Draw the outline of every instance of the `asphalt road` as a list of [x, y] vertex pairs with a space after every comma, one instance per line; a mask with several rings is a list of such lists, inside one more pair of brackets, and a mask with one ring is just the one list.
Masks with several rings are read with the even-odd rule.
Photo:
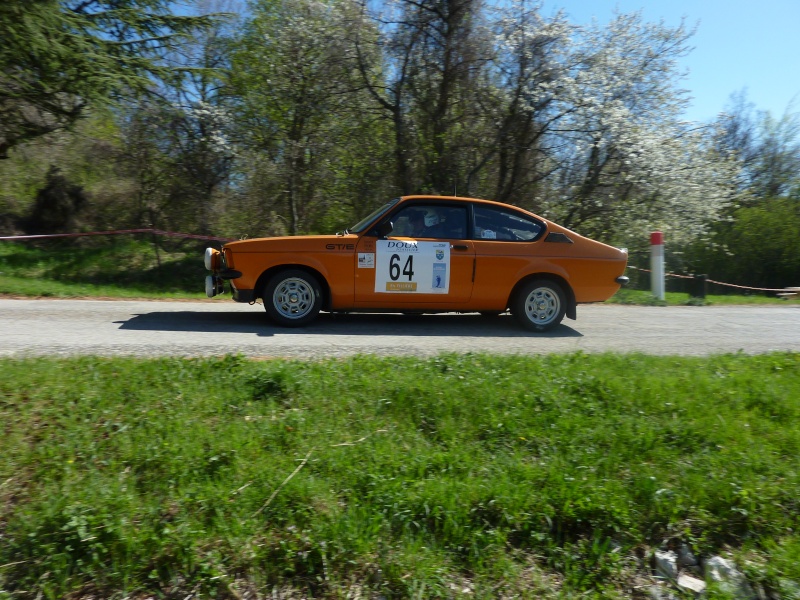
[[800, 306], [733, 307], [648, 307], [609, 305], [578, 306], [578, 321], [565, 320], [557, 329], [543, 335], [522, 330], [510, 315], [488, 318], [473, 314], [451, 314], [410, 316], [395, 314], [322, 315], [313, 325], [298, 330], [272, 327], [261, 307], [214, 300], [196, 302], [0, 299], [0, 356], [61, 355], [205, 356], [238, 353], [253, 357], [325, 358], [359, 354], [431, 356], [442, 352], [486, 352], [530, 354], [577, 351], [699, 355], [730, 352], [761, 353], [777, 350], [800, 351]]

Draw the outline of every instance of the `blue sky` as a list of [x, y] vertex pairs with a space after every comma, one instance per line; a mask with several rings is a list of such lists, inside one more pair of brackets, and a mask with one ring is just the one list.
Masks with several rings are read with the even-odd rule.
[[793, 100], [791, 112], [800, 113], [800, 0], [544, 0], [542, 14], [550, 17], [560, 8], [566, 12], [571, 22], [585, 24], [595, 17], [602, 23], [608, 22], [615, 10], [624, 13], [641, 11], [646, 21], [663, 21], [668, 25], [679, 25], [682, 16], [690, 28], [696, 25], [697, 30], [691, 42], [695, 49], [682, 62], [689, 73], [683, 84], [693, 98], [692, 105], [685, 115], [688, 120], [701, 121], [711, 120], [725, 108], [731, 94], [746, 88], [749, 101], [760, 110], [768, 110], [776, 117], [782, 116]]

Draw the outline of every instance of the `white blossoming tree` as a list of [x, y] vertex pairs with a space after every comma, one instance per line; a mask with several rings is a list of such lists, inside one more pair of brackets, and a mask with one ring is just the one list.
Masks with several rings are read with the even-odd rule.
[[582, 27], [570, 24], [562, 13], [545, 19], [539, 3], [516, 0], [486, 9], [482, 3], [464, 0], [397, 0], [360, 3], [380, 35], [372, 39], [383, 57], [382, 79], [362, 68], [363, 79], [378, 107], [384, 110], [394, 129], [395, 178], [401, 190], [477, 195], [532, 208], [586, 234], [635, 246], [654, 227], [662, 228], [677, 243], [703, 234], [735, 194], [736, 162], [715, 152], [710, 129], [680, 120], [689, 96], [680, 87], [682, 76], [677, 60], [686, 54], [692, 32], [685, 27], [643, 22], [641, 14], [619, 14], [609, 25], [592, 24]]
[[[683, 25], [673, 28], [660, 23], [643, 23], [640, 14], [618, 15], [609, 25], [569, 26], [561, 14], [547, 22], [533, 9], [526, 10], [523, 2], [516, 2], [506, 14], [498, 38], [499, 46], [517, 60], [517, 80], [526, 82], [521, 92], [514, 88], [509, 104], [518, 104], [537, 136], [528, 149], [532, 154], [527, 163], [533, 174], [528, 198], [517, 200], [581, 232], [635, 245], [636, 240], [646, 240], [646, 232], [656, 226], [669, 233], [674, 241], [684, 241], [702, 234], [732, 199], [737, 164], [718, 155], [710, 145], [708, 131], [680, 119], [687, 96], [679, 87], [681, 76], [676, 60], [688, 51], [687, 42], [691, 34]], [[523, 79], [525, 62], [535, 64], [538, 71]]]
[[253, 16], [234, 52], [231, 86], [238, 123], [239, 137], [251, 150], [251, 158], [264, 178], [250, 170], [250, 182], [267, 179], [262, 190], [274, 213], [285, 220], [285, 232], [295, 234], [325, 220], [325, 214], [336, 202], [333, 195], [370, 182], [380, 189], [380, 183], [374, 179], [375, 166], [368, 164], [369, 159], [382, 155], [381, 139], [354, 80], [356, 66], [349, 58], [353, 50], [348, 41], [348, 27], [359, 16], [352, 3], [333, 0], [298, 0], [291, 2], [274, 2], [264, 0], [253, 4]]
[[[189, 229], [208, 234], [215, 225], [216, 203], [222, 191], [228, 186], [235, 157], [235, 149], [231, 137], [232, 117], [224, 102], [221, 92], [224, 74], [228, 65], [227, 44], [235, 24], [233, 18], [220, 19], [190, 40], [165, 55], [165, 60], [176, 70], [173, 78], [153, 85], [153, 92], [148, 99], [126, 106], [125, 128], [129, 165], [137, 183], [138, 223], [163, 228]], [[195, 9], [230, 15], [236, 7], [234, 0], [207, 0]]]

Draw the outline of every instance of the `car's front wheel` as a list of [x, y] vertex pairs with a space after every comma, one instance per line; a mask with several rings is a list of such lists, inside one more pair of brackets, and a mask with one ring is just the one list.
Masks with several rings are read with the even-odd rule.
[[320, 311], [322, 304], [322, 290], [318, 279], [312, 275], [304, 271], [296, 269], [287, 269], [271, 277], [264, 289], [263, 300], [266, 313], [276, 324], [286, 327], [298, 327], [308, 324], [316, 318]]
[[560, 324], [566, 314], [566, 297], [564, 292], [558, 284], [549, 280], [534, 280], [523, 285], [518, 291], [513, 300], [511, 308], [514, 315], [524, 327], [534, 331], [542, 332], [550, 330]]

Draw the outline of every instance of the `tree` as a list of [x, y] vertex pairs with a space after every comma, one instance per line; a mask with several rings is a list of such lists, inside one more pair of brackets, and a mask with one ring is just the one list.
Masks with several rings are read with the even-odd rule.
[[81, 214], [86, 207], [87, 201], [84, 191], [81, 187], [70, 183], [58, 169], [53, 166], [47, 174], [45, 187], [39, 190], [30, 214], [22, 223], [24, 229], [29, 232], [34, 232], [38, 234], [59, 233], [65, 231], [73, 231], [78, 227]]
[[714, 225], [710, 242], [691, 244], [685, 256], [694, 271], [708, 273], [717, 279], [736, 284], [772, 288], [796, 285], [800, 278], [800, 246], [797, 240], [797, 232], [800, 227], [800, 114], [791, 112], [791, 105], [778, 120], [768, 112], [757, 110], [754, 104], [748, 101], [746, 90], [733, 93], [725, 111], [716, 119], [714, 143], [717, 151], [740, 165], [740, 175], [735, 181], [738, 192], [737, 203], [728, 209], [727, 218]]
[[745, 89], [732, 94], [726, 111], [719, 116], [716, 125], [718, 129], [716, 144], [720, 152], [739, 161], [742, 168], [742, 177], [738, 187], [748, 196], [747, 203], [759, 202], [765, 199], [789, 196], [800, 191], [800, 113], [792, 111], [793, 105], [789, 106], [779, 119], [767, 111], [757, 111], [752, 103], [748, 102]]
[[57, 130], [70, 127], [95, 104], [105, 105], [114, 98], [138, 93], [149, 89], [153, 80], [172, 77], [175, 71], [162, 61], [164, 54], [181, 43], [183, 36], [209, 25], [211, 17], [180, 16], [170, 13], [170, 0], [4, 0], [0, 5], [0, 112], [0, 158], [6, 158], [10, 149], [24, 142]]
[[[364, 96], [354, 85], [354, 63], [350, 60], [345, 33], [354, 16], [349, 1], [296, 0], [292, 3], [263, 0], [253, 6], [253, 15], [234, 51], [230, 90], [232, 106], [239, 120], [237, 140], [255, 154], [253, 160], [268, 177], [260, 177], [262, 202], [285, 218], [285, 231], [291, 234], [314, 229], [343, 192], [357, 190], [359, 181], [372, 181], [379, 190], [382, 185], [370, 173], [380, 172], [366, 158], [376, 159], [382, 152], [381, 133], [376, 131], [374, 120], [364, 102]], [[257, 173], [251, 173], [251, 182], [259, 179]]]
[[481, 35], [481, 2], [477, 0], [406, 0], [402, 2], [404, 27], [413, 28], [420, 41], [413, 47], [409, 85], [416, 118], [416, 130], [420, 137], [416, 144], [423, 149], [423, 170], [420, 187], [440, 193], [453, 193], [458, 187], [463, 151], [468, 141], [463, 123], [470, 122], [475, 129], [479, 128], [480, 116], [475, 103], [475, 93], [480, 85], [482, 72], [490, 49]]
[[[377, 3], [384, 11], [366, 11], [372, 3], [362, 2], [363, 10], [380, 34], [373, 39], [383, 58], [380, 71], [361, 63], [362, 78], [377, 106], [384, 110], [394, 129], [396, 183], [404, 193], [423, 191], [449, 194], [455, 190], [523, 205], [585, 233], [607, 239], [614, 235], [628, 245], [655, 226], [685, 239], [702, 234], [733, 198], [737, 164], [716, 151], [705, 129], [680, 120], [687, 99], [676, 62], [689, 51], [688, 42], [693, 32], [685, 27], [643, 22], [640, 13], [618, 15], [609, 25], [580, 27], [569, 24], [561, 13], [550, 19], [542, 17], [539, 4], [514, 0], [486, 12], [481, 3], [464, 0], [398, 0], [394, 3]], [[363, 38], [356, 39], [358, 57], [372, 57]]]
[[135, 225], [184, 230], [207, 234], [211, 233], [215, 215], [214, 206], [219, 191], [227, 185], [235, 156], [227, 137], [229, 117], [223, 106], [197, 101], [188, 104], [174, 103], [164, 98], [152, 98], [148, 101], [141, 101], [130, 107], [124, 112], [124, 167], [135, 186]]
[[749, 206], [743, 206], [734, 211], [730, 222], [721, 223], [716, 227], [717, 233], [715, 245], [693, 244], [687, 250], [686, 259], [693, 272], [707, 273], [715, 279], [734, 284], [777, 289], [800, 285], [800, 242], [796, 233], [800, 230], [800, 203], [791, 198], [767, 198]]
[[254, 6], [254, 17], [247, 25], [246, 32], [234, 54], [231, 88], [237, 99], [241, 121], [241, 136], [252, 148], [268, 156], [271, 162], [280, 165], [281, 179], [279, 191], [286, 209], [288, 233], [296, 234], [314, 197], [313, 175], [319, 153], [320, 133], [340, 97], [337, 66], [340, 61], [338, 35], [334, 26], [334, 7], [309, 0], [288, 3], [263, 0]]
[[541, 120], [549, 125], [541, 146], [552, 172], [537, 188], [534, 201], [543, 213], [588, 235], [632, 245], [645, 238], [649, 228], [660, 227], [676, 241], [702, 235], [732, 199], [736, 165], [715, 152], [704, 130], [681, 120], [681, 111], [687, 100], [679, 85], [681, 76], [675, 62], [688, 51], [687, 42], [692, 34], [683, 25], [673, 28], [661, 23], [644, 23], [639, 13], [618, 16], [605, 28], [595, 24], [573, 30], [552, 80], [541, 85], [553, 98]]
[[[491, 49], [483, 22], [483, 2], [479, 0], [403, 0], [378, 7], [384, 10], [369, 11], [368, 2], [361, 0], [362, 15], [369, 25], [356, 30], [353, 39], [363, 84], [391, 124], [394, 138], [395, 186], [404, 194], [419, 191], [450, 193], [464, 188], [465, 150], [471, 146], [482, 116], [475, 101]], [[380, 57], [378, 69], [374, 68], [376, 55]]]
[[[232, 117], [226, 105], [223, 91], [230, 66], [230, 39], [234, 34], [236, 24], [233, 19], [219, 19], [167, 55], [168, 62], [177, 68], [176, 76], [161, 82], [156, 89], [157, 101], [149, 102], [147, 108], [156, 111], [159, 116], [153, 124], [158, 128], [151, 131], [153, 138], [159, 140], [159, 149], [170, 166], [170, 174], [160, 212], [172, 222], [202, 233], [211, 233], [216, 196], [229, 180], [236, 150], [231, 140]], [[238, 6], [231, 0], [205, 0], [202, 11], [213, 5], [218, 13], [231, 14]]]
[[535, 199], [539, 185], [558, 170], [560, 163], [552, 158], [561, 141], [555, 131], [560, 121], [573, 110], [572, 104], [562, 93], [560, 82], [566, 75], [570, 65], [569, 51], [575, 28], [567, 23], [561, 12], [548, 21], [540, 15], [538, 5], [529, 6], [525, 1], [516, 1], [500, 14], [496, 24], [495, 49], [491, 65], [493, 88], [478, 101], [487, 113], [485, 120], [492, 123], [490, 142], [481, 149], [467, 180], [468, 195], [473, 193], [472, 181], [482, 171], [490, 171], [493, 185], [485, 190], [499, 201], [526, 205], [537, 211], [540, 207]]
[[[29, 218], [40, 209], [35, 208], [43, 194], [51, 198], [57, 189], [53, 184], [55, 174], [62, 180], [61, 189], [81, 188], [84, 201], [76, 215], [79, 219], [63, 222], [63, 230], [76, 232], [76, 227], [81, 229], [100, 230], [130, 227], [139, 223], [132, 218], [135, 193], [131, 180], [128, 176], [124, 151], [125, 137], [116, 120], [117, 115], [112, 111], [93, 110], [77, 123], [72, 131], [58, 131], [20, 146], [0, 166], [0, 213], [7, 211], [11, 221], [16, 222], [18, 232], [24, 228], [27, 233], [46, 233], [38, 229], [41, 224], [50, 227], [42, 220]], [[14, 228], [7, 226], [10, 233]]]

